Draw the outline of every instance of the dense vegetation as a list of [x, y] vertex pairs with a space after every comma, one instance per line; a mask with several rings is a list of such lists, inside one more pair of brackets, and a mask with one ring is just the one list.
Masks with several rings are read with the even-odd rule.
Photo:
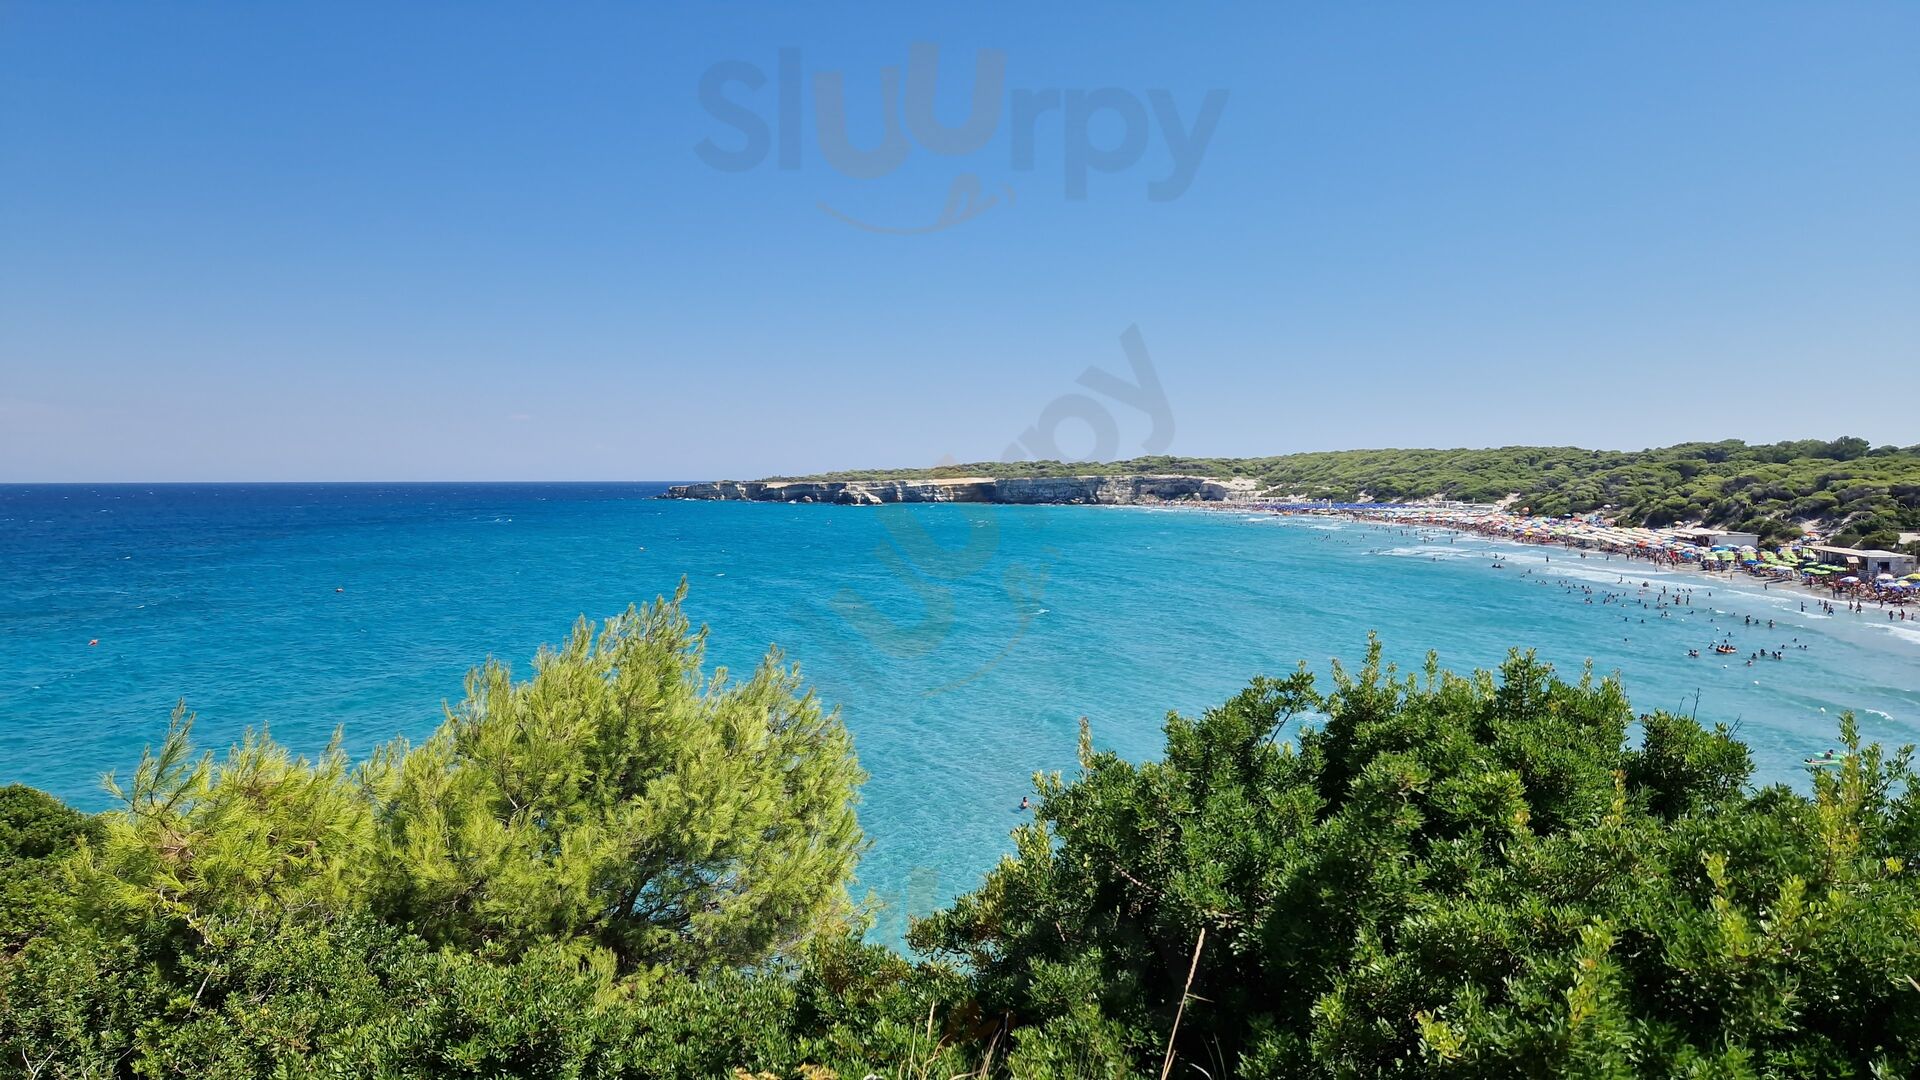
[[773, 656], [744, 683], [706, 675], [677, 598], [577, 634], [522, 683], [490, 664], [434, 737], [352, 765], [335, 749], [307, 762], [256, 735], [217, 758], [192, 753], [185, 716], [121, 788], [121, 807], [91, 818], [27, 788], [0, 789], [0, 1075], [36, 1077], [889, 1077], [1894, 1076], [1920, 1069], [1920, 810], [1908, 750], [1889, 756], [1840, 727], [1847, 753], [1803, 794], [1750, 786], [1748, 752], [1726, 729], [1660, 713], [1635, 718], [1614, 681], [1565, 682], [1527, 655], [1467, 677], [1383, 669], [1377, 648], [1324, 692], [1307, 672], [1254, 684], [1200, 718], [1168, 717], [1164, 760], [1133, 765], [1082, 741], [1080, 775], [1040, 777], [1037, 814], [978, 890], [913, 929], [922, 960], [863, 944], [844, 887], [861, 843], [851, 813], [858, 775], [844, 730]]
[[[1778, 787], [1748, 792], [1749, 756], [1728, 732], [1662, 713], [1644, 717], [1644, 746], [1626, 748], [1630, 711], [1615, 683], [1562, 683], [1529, 657], [1517, 655], [1497, 675], [1398, 677], [1374, 653], [1323, 698], [1306, 675], [1254, 685], [1200, 720], [1169, 719], [1165, 761], [1138, 767], [1082, 747], [1084, 775], [1073, 784], [1046, 783], [1043, 813], [981, 890], [917, 928], [921, 943], [971, 960], [984, 1007], [1013, 1014], [1120, 1075], [1156, 1061], [1177, 1015], [1176, 1051], [1216, 1076], [1634, 1076], [1865, 1075], [1876, 1066], [1901, 1076], [1920, 1062], [1920, 988], [1907, 979], [1920, 957], [1912, 861], [1920, 827], [1907, 759], [1866, 749], [1804, 799]], [[1325, 721], [1281, 742], [1288, 725], [1317, 712]]]
[[[1442, 498], [1485, 503], [1517, 495], [1516, 505], [1543, 514], [1583, 513], [1610, 507], [1625, 523], [1658, 526], [1696, 520], [1777, 536], [1798, 536], [1801, 521], [1816, 521], [1835, 529], [1843, 543], [1894, 548], [1901, 532], [1920, 531], [1920, 446], [1872, 448], [1864, 439], [1845, 437], [1752, 445], [1736, 440], [1694, 443], [1640, 451], [1603, 451], [1564, 447], [1514, 447], [1474, 450], [1356, 450], [1238, 459], [1157, 456], [1100, 464], [1099, 471], [1180, 473], [1256, 479], [1266, 495], [1343, 501]], [[1083, 474], [1096, 467], [1085, 462], [1023, 461], [946, 466], [935, 469], [833, 473], [806, 479], [909, 479], [946, 476], [1043, 476]]]

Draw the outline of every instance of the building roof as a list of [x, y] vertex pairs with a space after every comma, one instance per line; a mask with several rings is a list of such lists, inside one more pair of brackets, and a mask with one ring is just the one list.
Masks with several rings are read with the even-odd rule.
[[1908, 554], [1877, 549], [1858, 549], [1820, 544], [1807, 545], [1813, 550], [1826, 553], [1860, 557], [1889, 558], [1914, 558]]

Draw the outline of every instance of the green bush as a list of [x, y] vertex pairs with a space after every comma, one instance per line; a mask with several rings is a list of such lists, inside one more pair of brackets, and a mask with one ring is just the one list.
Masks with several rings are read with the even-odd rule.
[[[972, 966], [984, 1007], [1018, 1016], [1020, 1052], [1051, 1061], [1081, 1042], [1129, 1057], [1135, 1074], [1153, 1074], [1177, 1013], [1176, 1055], [1219, 1076], [1463, 1075], [1904, 1075], [1920, 1065], [1919, 896], [1911, 870], [1919, 821], [1908, 758], [1859, 745], [1846, 719], [1844, 764], [1818, 774], [1811, 799], [1779, 787], [1747, 791], [1748, 754], [1727, 732], [1663, 713], [1641, 718], [1641, 746], [1627, 738], [1633, 717], [1614, 682], [1562, 682], [1529, 656], [1515, 656], [1498, 674], [1402, 676], [1379, 663], [1377, 647], [1359, 672], [1337, 672], [1334, 692], [1321, 698], [1307, 676], [1262, 681], [1199, 719], [1169, 718], [1166, 759], [1138, 766], [1083, 745], [1081, 777], [1044, 782], [1042, 811], [981, 889], [915, 927], [915, 942]], [[1288, 724], [1317, 714], [1324, 721], [1286, 734]]]

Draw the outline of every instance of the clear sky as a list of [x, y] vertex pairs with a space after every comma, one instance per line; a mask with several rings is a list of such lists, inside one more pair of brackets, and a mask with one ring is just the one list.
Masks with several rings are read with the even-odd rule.
[[[1151, 439], [1145, 410], [1075, 384], [1089, 366], [1133, 379], [1121, 333], [1135, 325], [1166, 397], [1171, 453], [1238, 455], [1349, 447], [1547, 443], [1626, 448], [1698, 438], [1861, 435], [1878, 442], [1920, 443], [1920, 4], [937, 5], [348, 3], [0, 3], [0, 481], [711, 478], [995, 457], [1041, 420], [1069, 455], [1094, 448], [1088, 401], [1110, 420], [1122, 455]], [[939, 60], [931, 107], [917, 107], [910, 58]], [[983, 212], [941, 214], [972, 176]], [[981, 127], [961, 128], [982, 84]]]

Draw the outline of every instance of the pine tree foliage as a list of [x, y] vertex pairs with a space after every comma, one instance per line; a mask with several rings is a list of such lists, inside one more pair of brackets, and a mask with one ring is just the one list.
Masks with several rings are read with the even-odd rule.
[[195, 754], [191, 742], [192, 716], [178, 706], [159, 750], [148, 749], [126, 785], [109, 774], [104, 783], [121, 808], [103, 816], [100, 843], [83, 847], [71, 868], [81, 883], [79, 894], [103, 921], [130, 929], [208, 934], [223, 920], [268, 912], [333, 911], [357, 903], [364, 894], [374, 837], [369, 807], [337, 735], [317, 760], [298, 759], [263, 733], [249, 732], [218, 761], [211, 753]]
[[755, 963], [847, 915], [846, 884], [862, 846], [853, 797], [862, 779], [845, 727], [802, 688], [799, 672], [772, 652], [744, 682], [701, 673], [704, 632], [693, 632], [680, 608], [685, 586], [673, 600], [627, 611], [595, 631], [583, 620], [563, 648], [541, 652], [531, 679], [516, 684], [505, 664], [491, 662], [468, 678], [466, 698], [432, 737], [416, 748], [397, 743], [377, 757], [371, 770], [382, 849], [382, 904], [430, 939], [472, 947], [586, 938], [611, 951], [625, 969], [659, 964], [685, 970]]

